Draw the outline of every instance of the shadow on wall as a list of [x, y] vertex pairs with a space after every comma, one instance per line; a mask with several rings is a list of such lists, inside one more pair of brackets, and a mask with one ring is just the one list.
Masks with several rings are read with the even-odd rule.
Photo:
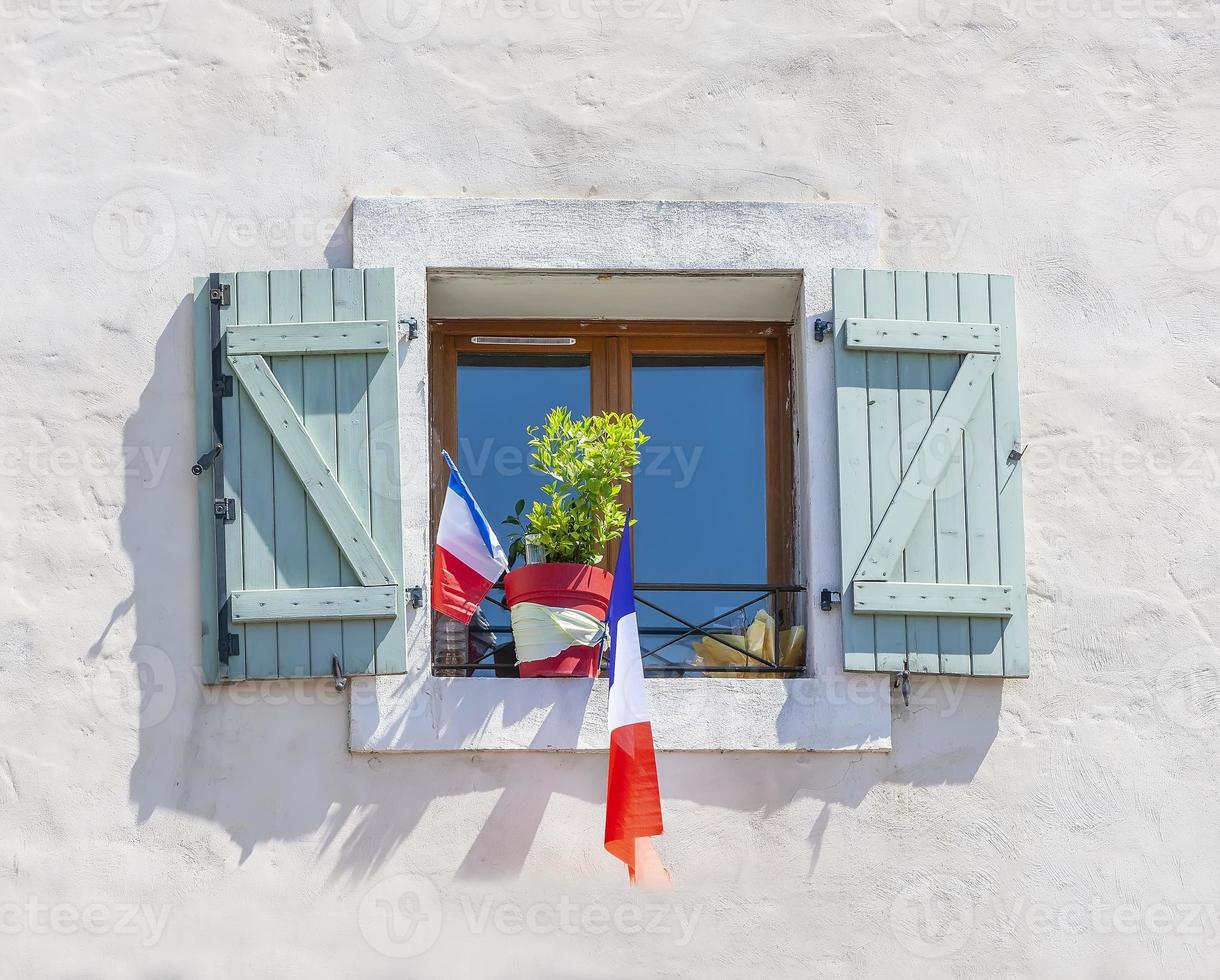
[[[168, 464], [156, 481], [137, 470], [127, 475], [120, 524], [122, 545], [134, 568], [133, 593], [116, 604], [89, 654], [117, 665], [130, 660], [131, 695], [114, 708], [123, 727], [139, 714], [138, 753], [131, 768], [129, 792], [141, 823], [153, 821], [159, 809], [175, 810], [210, 822], [228, 834], [242, 862], [261, 844], [279, 839], [310, 842], [334, 879], [358, 881], [385, 873], [427, 817], [427, 841], [417, 841], [410, 858], [465, 879], [511, 878], [521, 873], [553, 798], [568, 797], [599, 805], [604, 798], [605, 756], [543, 753], [352, 756], [347, 750], [347, 699], [327, 681], [268, 681], [209, 688], [201, 683], [200, 619], [198, 573], [194, 451], [191, 352], [192, 311], [189, 297], [179, 305], [156, 344], [154, 371], [123, 433], [126, 452], [169, 446]], [[955, 678], [915, 678], [911, 709], [896, 706], [893, 754], [677, 754], [661, 756], [663, 797], [765, 818], [803, 798], [824, 804], [809, 830], [812, 870], [835, 807], [856, 808], [869, 794], [893, 785], [918, 787], [968, 783], [978, 770], [997, 733], [1003, 682]], [[540, 736], [572, 724], [572, 707], [553, 705]], [[478, 831], [472, 830], [470, 813], [490, 794], [499, 794]], [[569, 833], [584, 840], [601, 829], [553, 827], [547, 840]], [[684, 832], [670, 819], [674, 859], [680, 862]], [[135, 620], [119, 647], [113, 627], [130, 614]], [[895, 813], [895, 834], [906, 830]]]

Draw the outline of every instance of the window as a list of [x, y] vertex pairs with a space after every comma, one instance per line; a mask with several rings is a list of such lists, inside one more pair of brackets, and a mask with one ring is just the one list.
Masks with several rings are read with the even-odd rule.
[[[544, 477], [530, 470], [525, 426], [539, 423], [550, 408], [563, 404], [574, 412], [635, 411], [651, 438], [625, 497], [639, 521], [634, 539], [637, 595], [646, 669], [652, 675], [746, 673], [774, 676], [801, 672], [803, 631], [793, 630], [799, 604], [795, 603], [789, 327], [788, 323], [522, 320], [436, 320], [430, 324], [433, 460], [448, 448], [496, 530], [518, 499], [534, 500]], [[503, 646], [511, 636], [499, 592], [492, 593], [469, 632], [445, 619], [434, 632], [434, 667], [443, 674], [509, 673], [513, 656]], [[433, 473], [433, 533], [443, 496], [447, 473]], [[767, 628], [747, 633], [756, 620]]]

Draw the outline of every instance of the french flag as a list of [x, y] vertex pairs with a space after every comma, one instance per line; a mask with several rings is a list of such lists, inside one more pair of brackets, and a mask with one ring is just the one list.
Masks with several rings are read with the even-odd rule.
[[479, 605], [508, 566], [506, 557], [495, 535], [462, 477], [447, 452], [442, 451], [442, 455], [450, 470], [450, 477], [438, 527], [432, 581], [432, 605], [435, 610], [463, 623], [468, 623]]
[[670, 878], [650, 840], [663, 832], [659, 789], [649, 709], [645, 687], [633, 589], [629, 514], [618, 553], [608, 612], [610, 643], [608, 674], [610, 686], [608, 711], [609, 745], [605, 848], [627, 865], [631, 883], [657, 887], [669, 887]]

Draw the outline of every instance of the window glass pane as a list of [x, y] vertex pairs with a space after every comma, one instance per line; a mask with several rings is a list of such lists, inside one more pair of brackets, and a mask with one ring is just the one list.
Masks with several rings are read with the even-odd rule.
[[[449, 450], [506, 551], [509, 529], [501, 523], [512, 511], [517, 499], [535, 500], [545, 477], [529, 469], [530, 454], [525, 426], [541, 424], [550, 408], [563, 405], [579, 417], [590, 413], [590, 371], [588, 355], [516, 355], [468, 353], [457, 357], [457, 410], [458, 446]], [[488, 600], [481, 609], [501, 641], [509, 638], [507, 613]]]
[[[632, 371], [633, 411], [645, 421], [645, 431], [651, 436], [634, 479], [636, 580], [655, 583], [764, 583], [768, 582], [764, 365], [762, 356], [635, 356]], [[743, 633], [765, 601], [734, 612], [729, 611], [758, 593], [716, 592], [645, 592], [645, 598], [698, 625], [718, 615], [724, 617], [707, 631]], [[640, 623], [645, 632], [644, 647], [652, 649], [683, 626], [654, 610], [641, 610]], [[689, 638], [644, 661], [650, 667], [663, 666], [663, 661], [689, 662], [698, 650]]]

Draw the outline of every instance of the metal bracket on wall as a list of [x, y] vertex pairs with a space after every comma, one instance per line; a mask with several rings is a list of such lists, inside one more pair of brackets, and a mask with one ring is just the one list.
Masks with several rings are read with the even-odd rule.
[[814, 338], [816, 342], [820, 343], [824, 341], [826, 334], [833, 332], [833, 324], [831, 319], [819, 317], [814, 320]]
[[901, 673], [895, 674], [893, 686], [896, 690], [900, 687], [905, 707], [910, 707], [910, 695], [911, 691], [909, 661], [909, 654], [904, 659], [904, 665]]
[[819, 607], [822, 611], [827, 612], [831, 611], [834, 604], [841, 603], [841, 596], [840, 592], [825, 588], [821, 590], [819, 600]]
[[416, 318], [412, 318], [399, 319], [399, 339], [414, 340], [419, 338], [419, 327]]
[[423, 587], [418, 585], [416, 586], [407, 587], [406, 592], [408, 602], [412, 607], [418, 609], [423, 607]]

